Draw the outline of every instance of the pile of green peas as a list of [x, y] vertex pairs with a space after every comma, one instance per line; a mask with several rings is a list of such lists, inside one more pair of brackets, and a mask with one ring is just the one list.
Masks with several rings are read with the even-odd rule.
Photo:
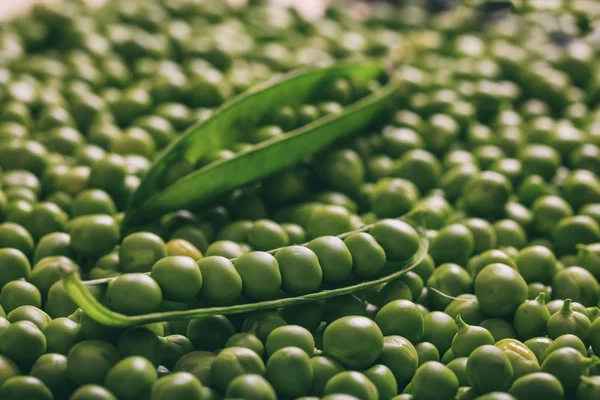
[[[576, 2], [545, 11], [544, 4], [526, 4], [525, 13], [484, 15], [482, 9], [461, 4], [437, 13], [444, 2], [369, 3], [368, 7], [334, 3], [320, 20], [306, 21], [293, 10], [254, 0], [239, 9], [221, 1], [165, 0], [114, 0], [99, 11], [72, 0], [56, 5], [38, 5], [26, 16], [1, 26], [0, 35], [0, 400], [62, 400], [274, 399], [325, 400], [591, 400], [600, 399], [600, 127], [597, 45], [587, 36], [599, 20], [593, 3]], [[158, 216], [129, 233], [120, 226], [129, 199], [161, 150], [190, 126], [209, 117], [213, 109], [260, 82], [303, 65], [326, 61], [359, 62], [365, 60], [385, 63], [401, 86], [389, 116], [374, 126], [264, 180], [222, 196], [215, 204]], [[297, 296], [372, 280], [396, 271], [415, 253], [420, 240], [413, 226], [394, 218], [421, 209], [429, 243], [428, 256], [397, 279], [375, 288], [320, 301], [275, 310], [160, 322], [124, 329], [102, 325], [76, 306], [60, 281], [66, 271], [78, 269], [83, 279], [110, 279], [107, 285], [90, 286], [93, 294], [112, 310], [129, 315], [243, 304]], [[311, 104], [277, 107], [248, 131], [240, 142], [202, 158], [197, 165], [176, 164], [167, 181], [331, 114], [379, 87], [375, 81], [360, 89], [344, 78], [323, 87]]]

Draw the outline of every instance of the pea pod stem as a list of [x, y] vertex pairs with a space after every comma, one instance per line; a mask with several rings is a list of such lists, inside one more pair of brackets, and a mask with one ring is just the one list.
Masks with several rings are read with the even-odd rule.
[[[419, 247], [417, 251], [411, 258], [404, 262], [398, 271], [377, 279], [340, 288], [326, 290], [301, 296], [252, 303], [221, 307], [214, 307], [175, 311], [150, 313], [145, 315], [129, 316], [112, 311], [95, 298], [88, 286], [93, 285], [106, 285], [112, 278], [84, 282], [76, 269], [70, 269], [63, 279], [63, 283], [66, 291], [74, 302], [91, 318], [104, 325], [116, 327], [125, 327], [163, 321], [197, 318], [214, 315], [227, 315], [289, 307], [332, 298], [374, 288], [399, 278], [415, 267], [421, 262], [428, 252], [429, 244], [425, 231], [421, 226], [416, 227], [419, 238]], [[353, 233], [370, 229], [372, 224], [338, 236], [343, 238]], [[406, 222], [413, 223], [407, 216], [403, 217]]]

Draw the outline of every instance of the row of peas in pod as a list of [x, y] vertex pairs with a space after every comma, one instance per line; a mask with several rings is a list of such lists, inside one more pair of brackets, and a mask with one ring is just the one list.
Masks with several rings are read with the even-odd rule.
[[[0, 164], [3, 168], [0, 237], [0, 306], [0, 399], [69, 399], [262, 399], [291, 398], [428, 400], [433, 399], [598, 399], [598, 345], [599, 214], [597, 81], [594, 43], [582, 40], [597, 18], [592, 3], [546, 11], [531, 9], [523, 16], [501, 15], [489, 18], [478, 9], [461, 5], [435, 16], [418, 1], [399, 6], [373, 5], [367, 11], [334, 5], [320, 21], [303, 21], [292, 11], [254, 1], [239, 11], [221, 2], [165, 1], [115, 1], [101, 11], [91, 11], [74, 1], [63, 7], [37, 6], [30, 16], [6, 25], [0, 34]], [[294, 167], [219, 199], [217, 206], [178, 211], [126, 235], [120, 230], [121, 212], [157, 153], [194, 121], [206, 119], [215, 106], [270, 76], [314, 61], [380, 59], [402, 61], [392, 74], [402, 82], [400, 104], [386, 125], [339, 143]], [[430, 244], [429, 256], [399, 279], [375, 289], [276, 311], [178, 320], [125, 329], [104, 326], [77, 308], [59, 280], [64, 272], [80, 266], [83, 278], [117, 278], [94, 294], [115, 309], [130, 315], [151, 310], [177, 310], [302, 294], [307, 281], [317, 289], [342, 286], [397, 270], [409, 253], [388, 233], [364, 232], [351, 241], [330, 238], [385, 218], [394, 218], [416, 208], [424, 209]], [[173, 179], [193, 168], [232, 156], [254, 144], [339, 110], [365, 92], [340, 79], [312, 104], [277, 109], [240, 143], [175, 172]], [[280, 248], [315, 254], [322, 277], [316, 285], [317, 264], [266, 251]], [[327, 263], [334, 242], [353, 262]], [[316, 275], [285, 280], [300, 264]], [[233, 277], [239, 290], [226, 291], [222, 277]], [[413, 231], [407, 228], [404, 243], [414, 243]]]
[[[257, 251], [247, 252], [232, 260], [219, 255], [209, 255], [198, 260], [185, 256], [166, 256], [159, 254], [148, 275], [141, 273], [125, 273], [110, 282], [103, 301], [114, 311], [131, 315], [150, 313], [161, 309], [163, 300], [182, 303], [193, 301], [188, 307], [197, 308], [202, 304], [210, 306], [224, 306], [237, 304], [242, 296], [249, 301], [262, 301], [280, 298], [283, 292], [294, 297], [320, 291], [322, 287], [337, 287], [377, 278], [395, 271], [387, 261], [400, 264], [409, 260], [419, 249], [419, 236], [413, 227], [399, 220], [385, 219], [376, 223], [366, 232], [355, 232], [342, 239], [335, 236], [320, 236], [303, 245], [285, 246], [273, 252]], [[278, 228], [277, 234], [285, 235], [283, 228], [271, 221], [257, 221], [249, 231], [252, 239], [265, 231], [264, 238]], [[153, 234], [133, 234], [126, 237], [120, 249], [120, 260], [124, 260], [122, 251], [129, 242], [139, 237], [140, 242], [146, 244], [139, 247], [150, 257], [152, 247], [145, 242]], [[217, 246], [224, 247], [224, 241], [216, 241], [208, 247], [207, 255]]]

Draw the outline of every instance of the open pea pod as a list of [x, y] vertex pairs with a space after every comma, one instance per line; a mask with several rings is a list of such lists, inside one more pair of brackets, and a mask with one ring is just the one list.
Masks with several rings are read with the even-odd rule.
[[[420, 240], [418, 249], [412, 257], [403, 263], [399, 264], [396, 271], [380, 278], [340, 288], [326, 290], [301, 296], [229, 306], [200, 308], [187, 310], [151, 313], [143, 315], [130, 316], [115, 312], [106, 307], [94, 296], [93, 292], [104, 292], [109, 282], [116, 278], [108, 278], [90, 281], [82, 281], [77, 270], [71, 267], [63, 279], [64, 287], [71, 298], [79, 308], [93, 319], [104, 325], [118, 327], [126, 327], [162, 321], [196, 318], [213, 315], [227, 315], [283, 308], [336, 297], [378, 287], [383, 284], [397, 279], [418, 265], [427, 254], [429, 244], [424, 228], [416, 227]], [[402, 219], [414, 225], [415, 215], [418, 217], [421, 213], [413, 213], [402, 218]], [[340, 235], [341, 239], [355, 232], [368, 231], [372, 225], [368, 225], [357, 230]], [[277, 249], [269, 252], [275, 253]]]
[[267, 140], [238, 153], [233, 158], [217, 161], [187, 174], [171, 183], [169, 176], [170, 171], [183, 163], [191, 167], [208, 154], [229, 147], [238, 142], [266, 116], [282, 105], [300, 105], [312, 101], [327, 83], [339, 78], [349, 79], [356, 87], [364, 87], [367, 83], [386, 76], [382, 67], [375, 64], [359, 64], [304, 68], [256, 87], [235, 98], [215, 111], [209, 119], [192, 127], [162, 153], [143, 180], [133, 196], [122, 224], [124, 231], [129, 231], [132, 225], [149, 217], [155, 218], [170, 211], [200, 206], [233, 189], [266, 176], [291, 165], [308, 156], [325, 148], [336, 140], [354, 133], [370, 124], [390, 106], [390, 100], [397, 91], [397, 85], [389, 82], [378, 90], [345, 107], [341, 113], [328, 115], [279, 137]]

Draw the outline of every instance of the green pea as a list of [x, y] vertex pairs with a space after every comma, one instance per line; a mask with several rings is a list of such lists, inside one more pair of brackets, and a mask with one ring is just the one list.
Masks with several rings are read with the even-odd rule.
[[414, 183], [420, 191], [425, 192], [436, 187], [439, 179], [442, 173], [442, 166], [436, 157], [432, 154], [424, 150], [418, 149], [414, 149], [403, 154], [395, 163], [393, 170], [394, 176], [408, 180]]
[[428, 121], [429, 129], [427, 129], [422, 132], [424, 141], [429, 149], [433, 152], [437, 154], [445, 152], [456, 139], [459, 133], [459, 125], [453, 118], [445, 114], [433, 114]]
[[103, 190], [112, 195], [119, 193], [123, 188], [125, 179], [127, 172], [126, 160], [120, 155], [112, 153], [108, 153], [105, 158], [99, 160], [92, 164], [89, 179], [89, 187]]
[[377, 180], [381, 178], [388, 177], [392, 176], [394, 167], [394, 163], [391, 157], [387, 155], [378, 155], [370, 158], [367, 162], [366, 166], [369, 177], [373, 180]]
[[317, 291], [321, 284], [323, 274], [316, 254], [308, 248], [300, 246], [289, 246], [279, 250], [275, 253], [275, 257], [279, 265], [282, 279], [282, 286], [284, 290], [292, 295], [301, 295]]
[[518, 187], [517, 191], [517, 195], [520, 203], [528, 207], [532, 206], [533, 203], [538, 199], [543, 196], [550, 194], [551, 190], [550, 186], [544, 180], [541, 176], [537, 175], [532, 175], [530, 176], [526, 176]]
[[584, 400], [592, 399], [600, 393], [600, 381], [597, 376], [587, 377], [582, 375], [581, 382], [577, 389], [577, 398]]
[[600, 228], [596, 222], [590, 217], [582, 215], [578, 216], [568, 217], [561, 220], [555, 227], [552, 233], [554, 244], [557, 254], [574, 253], [578, 244], [587, 244], [600, 241]]
[[440, 186], [443, 190], [449, 200], [454, 201], [460, 197], [468, 181], [479, 173], [478, 167], [473, 164], [461, 164], [447, 170], [440, 179]]
[[166, 245], [162, 239], [156, 235], [148, 232], [139, 232], [128, 235], [124, 238], [119, 249], [119, 259], [121, 268], [126, 272], [149, 272], [154, 264], [156, 262], [167, 255]]
[[355, 396], [358, 398], [368, 400], [374, 400], [378, 398], [378, 393], [377, 388], [363, 373], [352, 371], [344, 371], [338, 373], [329, 380], [325, 386], [324, 391], [324, 395], [339, 394], [347, 394]]
[[72, 216], [76, 217], [84, 215], [99, 214], [114, 215], [116, 212], [116, 207], [111, 197], [105, 191], [98, 189], [89, 189], [80, 192], [74, 200], [72, 206]]
[[403, 387], [409, 383], [418, 367], [418, 354], [414, 346], [406, 339], [400, 336], [388, 336], [383, 339], [384, 345], [380, 356], [377, 360], [377, 363], [387, 366], [393, 373], [399, 387]]
[[547, 323], [548, 336], [553, 339], [555, 339], [565, 334], [573, 334], [580, 338], [584, 343], [588, 343], [591, 327], [591, 322], [585, 314], [575, 311], [571, 307], [571, 300], [566, 298], [561, 309], [550, 317]]
[[71, 239], [70, 235], [64, 232], [54, 232], [46, 235], [40, 239], [35, 248], [35, 251], [33, 257], [33, 262], [36, 263], [45, 257], [54, 256], [64, 256], [70, 258], [74, 258], [74, 252], [71, 243]]
[[515, 269], [503, 264], [497, 263], [487, 266], [478, 274], [474, 284], [475, 294], [482, 310], [489, 316], [503, 317], [512, 315], [516, 308], [527, 299], [527, 285], [525, 281]]
[[366, 377], [376, 386], [379, 398], [384, 399], [391, 399], [397, 394], [398, 390], [396, 381], [394, 376], [390, 369], [383, 365], [379, 364], [367, 369], [364, 373]]
[[172, 334], [163, 338], [160, 344], [160, 354], [161, 364], [168, 368], [172, 369], [179, 359], [185, 355], [192, 352], [194, 349], [192, 342], [185, 336], [178, 334]]
[[250, 349], [254, 351], [262, 358], [264, 358], [265, 352], [265, 345], [255, 335], [251, 333], [237, 333], [229, 337], [229, 338], [225, 344], [225, 347], [244, 347]]
[[33, 322], [37, 327], [43, 331], [47, 326], [51, 319], [45, 312], [38, 308], [33, 306], [27, 305], [23, 305], [25, 306], [20, 306], [11, 311], [7, 316], [7, 319], [12, 323], [19, 321], [28, 321]]
[[366, 316], [366, 305], [365, 301], [358, 297], [350, 294], [347, 294], [329, 299], [324, 302], [323, 309], [324, 319], [328, 322], [332, 322], [340, 318], [347, 316]]
[[104, 386], [121, 399], [137, 399], [148, 396], [152, 388], [153, 383], [158, 379], [155, 368], [149, 361], [142, 357], [136, 356], [131, 356], [120, 361], [111, 368], [106, 375]]
[[60, 354], [47, 353], [36, 360], [30, 371], [31, 376], [36, 377], [45, 384], [56, 397], [68, 395], [72, 390], [71, 383], [67, 375], [67, 357]]
[[518, 267], [513, 260], [505, 251], [497, 249], [493, 249], [484, 252], [479, 255], [472, 257], [467, 264], [467, 268], [473, 277], [476, 277], [483, 268], [491, 264], [496, 263], [501, 263], [507, 265], [516, 269]]
[[495, 341], [498, 341], [509, 338], [514, 339], [518, 336], [512, 324], [509, 322], [500, 318], [490, 318], [481, 322], [479, 325], [480, 326], [488, 330], [493, 336]]
[[473, 282], [473, 280], [467, 271], [457, 264], [450, 263], [446, 263], [438, 266], [427, 282], [427, 287], [431, 289], [431, 293], [429, 293], [429, 299], [435, 308], [440, 309], [448, 306], [452, 300], [447, 296], [456, 296], [466, 292], [470, 292]]
[[413, 343], [418, 343], [423, 335], [424, 329], [424, 322], [422, 314], [416, 305], [410, 301], [406, 300], [397, 300], [387, 304], [380, 309], [375, 318], [375, 321], [385, 336], [396, 335], [404, 337]]
[[519, 157], [523, 165], [523, 171], [525, 176], [538, 175], [547, 180], [549, 180], [553, 178], [561, 162], [561, 158], [559, 153], [551, 147], [540, 144], [530, 144], [524, 148]]
[[149, 276], [139, 273], [131, 273], [119, 276], [110, 284], [107, 290], [106, 297], [107, 302], [113, 310], [129, 315], [138, 315], [157, 311], [160, 306], [162, 299], [162, 292], [157, 282]]
[[3, 340], [0, 344], [0, 351], [12, 360], [18, 363], [29, 363], [34, 361], [46, 351], [46, 338], [40, 329], [33, 323], [29, 321], [15, 321], [3, 331], [2, 336]]
[[372, 364], [380, 355], [383, 349], [383, 335], [379, 327], [372, 321], [366, 317], [354, 316], [347, 316], [339, 319], [331, 323], [325, 330], [323, 338], [323, 348], [326, 354], [330, 356], [349, 368], [363, 368]]
[[[552, 345], [553, 341], [552, 339], [545, 337], [534, 337], [524, 342], [525, 345], [535, 354], [537, 359], [540, 364], [542, 362], [547, 348]], [[575, 337], [577, 339], [581, 342], [581, 345], [585, 348], [583, 344], [579, 339]]]
[[419, 275], [425, 283], [433, 273], [435, 269], [435, 264], [431, 256], [427, 254], [412, 270], [414, 272]]
[[264, 252], [252, 252], [241, 255], [234, 261], [234, 265], [242, 280], [243, 284], [243, 294], [250, 299], [256, 301], [271, 300], [278, 297], [281, 291], [282, 279], [278, 262], [275, 257], [268, 253]]
[[206, 251], [206, 256], [221, 256], [230, 259], [236, 258], [245, 253], [239, 244], [229, 240], [220, 240], [216, 241], [209, 245]]
[[311, 241], [305, 246], [316, 254], [323, 273], [323, 280], [330, 283], [338, 283], [343, 282], [349, 277], [352, 270], [352, 255], [344, 242], [340, 239], [334, 236], [322, 236]]
[[564, 398], [564, 390], [559, 380], [547, 373], [543, 372], [537, 372], [523, 376], [515, 380], [509, 391], [509, 393], [518, 398], [523, 398], [538, 397], [550, 400], [559, 400]]
[[71, 271], [78, 270], [78, 266], [70, 259], [62, 256], [51, 256], [42, 259], [37, 263], [33, 267], [30, 278], [30, 282], [38, 288], [44, 300], [46, 298], [51, 287], [62, 278], [66, 275], [67, 271]]
[[428, 229], [441, 229], [449, 220], [454, 207], [439, 193], [434, 192], [434, 193], [420, 200], [416, 207], [423, 211], [424, 215], [424, 222]]
[[506, 155], [504, 153], [499, 147], [491, 144], [483, 144], [478, 146], [473, 149], [474, 155], [482, 169], [491, 170], [495, 170], [493, 167], [498, 161], [505, 160]]
[[271, 332], [275, 329], [281, 326], [287, 325], [286, 322], [278, 312], [258, 312], [251, 314], [244, 320], [242, 326], [242, 332], [250, 332], [254, 334], [264, 343]]
[[37, 193], [33, 190], [27, 187], [16, 186], [14, 187], [10, 187], [6, 189], [5, 193], [7, 202], [23, 201], [27, 202], [33, 206], [38, 200]]
[[116, 221], [109, 215], [93, 215], [81, 216], [73, 219], [70, 223], [69, 233], [72, 239], [71, 242], [72, 246], [78, 254], [91, 257], [99, 257], [108, 253], [116, 246], [120, 238], [120, 230]]
[[467, 374], [469, 382], [474, 388], [480, 392], [485, 393], [496, 391], [507, 391], [513, 380], [513, 369], [509, 360], [503, 351], [492, 345], [484, 345], [474, 350], [469, 357], [467, 364]]
[[193, 299], [200, 292], [202, 285], [202, 275], [196, 261], [192, 258], [185, 256], [168, 256], [157, 261], [152, 267], [150, 276], [158, 283], [165, 299], [173, 301], [185, 301]]
[[515, 339], [502, 339], [494, 345], [504, 351], [510, 362], [511, 363], [514, 375], [514, 379], [517, 379], [522, 376], [523, 376], [540, 371], [540, 366], [535, 355], [527, 346]]
[[533, 300], [524, 301], [516, 310], [513, 317], [513, 323], [520, 339], [525, 340], [530, 339], [534, 337], [543, 335], [545, 333], [547, 323], [550, 318], [550, 313], [545, 305], [545, 294], [543, 293]]
[[46, 348], [48, 353], [56, 353], [66, 355], [73, 346], [81, 340], [80, 327], [77, 323], [65, 317], [53, 319], [47, 326], [44, 332], [46, 340]]
[[310, 356], [313, 354], [315, 345], [314, 339], [312, 335], [309, 331], [302, 327], [294, 325], [288, 325], [286, 326], [278, 327], [271, 332], [267, 338], [265, 345], [266, 351], [269, 357], [275, 353], [279, 349], [290, 346], [299, 348], [306, 352]]
[[0, 387], [9, 379], [13, 377], [21, 375], [20, 371], [18, 367], [12, 360], [5, 356], [0, 355]]
[[476, 325], [482, 322], [486, 318], [481, 310], [476, 296], [471, 294], [461, 294], [448, 305], [444, 311], [446, 313], [452, 318], [456, 318], [460, 314], [462, 319], [469, 324]]
[[454, 373], [454, 374], [458, 380], [460, 387], [469, 385], [467, 374], [467, 367], [468, 357], [459, 357], [454, 359], [445, 365]]
[[544, 360], [542, 364], [542, 371], [550, 374], [556, 377], [560, 382], [565, 390], [575, 389], [580, 384], [582, 375], [587, 375], [587, 370], [599, 362], [597, 357], [588, 358], [584, 356], [576, 350], [571, 348], [559, 348], [548, 355]]
[[175, 372], [160, 378], [152, 385], [150, 398], [153, 400], [165, 400], [175, 398], [183, 398], [191, 400], [199, 400], [203, 399], [203, 388], [202, 383], [191, 374], [186, 372]]
[[266, 369], [268, 380], [273, 386], [276, 392], [282, 396], [297, 397], [308, 394], [312, 386], [313, 374], [312, 365], [309, 357], [304, 350], [297, 347], [284, 347], [274, 352], [269, 358]]
[[326, 383], [334, 376], [338, 373], [344, 371], [343, 366], [330, 358], [322, 356], [317, 356], [310, 359], [313, 370], [313, 380], [311, 394], [315, 396], [322, 396]]
[[495, 340], [491, 333], [485, 328], [466, 324], [459, 315], [456, 318], [457, 332], [452, 341], [451, 347], [454, 355], [458, 357], [468, 357], [478, 348], [487, 345], [494, 345]]
[[385, 249], [380, 245], [372, 235], [364, 232], [356, 232], [344, 239], [344, 243], [348, 248], [352, 256], [353, 266], [353, 271], [358, 277], [367, 278], [377, 276], [381, 271], [385, 265], [386, 259]]
[[472, 233], [474, 243], [473, 254], [478, 254], [496, 247], [497, 242], [496, 233], [491, 224], [485, 220], [480, 218], [471, 218], [461, 223]]
[[234, 304], [240, 296], [242, 291], [242, 280], [231, 261], [223, 257], [217, 256], [209, 256], [200, 260], [198, 263], [203, 279], [202, 288], [199, 297], [208, 304], [221, 306]]
[[565, 178], [562, 187], [565, 198], [574, 209], [578, 209], [587, 204], [592, 203], [597, 203], [600, 199], [600, 182], [595, 174], [588, 170], [575, 170]]
[[550, 283], [552, 280], [556, 272], [556, 258], [551, 250], [545, 247], [537, 245], [538, 246], [532, 246], [522, 249], [514, 260], [520, 273], [526, 282], [535, 282]]
[[44, 310], [51, 318], [66, 317], [72, 314], [78, 307], [69, 296], [66, 291], [62, 281], [60, 279], [50, 287], [48, 293]]
[[319, 159], [317, 163], [318, 167], [317, 170], [319, 175], [328, 186], [336, 190], [346, 193], [354, 193], [365, 178], [365, 168], [361, 158], [357, 153], [349, 149], [341, 149], [329, 152]]
[[387, 260], [399, 262], [407, 260], [414, 255], [419, 247], [419, 238], [417, 232], [408, 224], [399, 220], [385, 219], [374, 224], [369, 231], [371, 235], [380, 246], [384, 249]]
[[383, 178], [378, 180], [371, 195], [369, 197], [369, 203], [371, 208], [379, 217], [386, 218], [395, 218], [404, 215], [414, 207], [419, 197], [419, 192], [417, 188], [412, 182], [399, 178]]
[[532, 208], [534, 219], [533, 223], [536, 231], [542, 234], [547, 234], [552, 232], [560, 221], [573, 215], [573, 210], [569, 203], [560, 197], [552, 195], [548, 195], [540, 197], [533, 203]]
[[283, 228], [278, 224], [269, 220], [257, 220], [248, 231], [247, 235], [248, 241], [254, 248], [265, 251], [279, 248], [289, 244], [289, 238]]
[[194, 351], [184, 355], [177, 361], [172, 370], [174, 372], [186, 372], [191, 374], [205, 386], [213, 386], [214, 380], [211, 371], [212, 365], [216, 358], [215, 353], [203, 351]]
[[306, 242], [306, 233], [304, 229], [300, 225], [292, 223], [285, 223], [280, 225], [284, 230], [288, 236], [290, 244], [300, 244]]
[[597, 258], [598, 251], [600, 247], [600, 245], [596, 244], [591, 244], [585, 245], [581, 244], [576, 246], [578, 250], [577, 257], [577, 265], [584, 268], [593, 274], [597, 280], [600, 276], [600, 259]]
[[[546, 306], [548, 309], [551, 315], [552, 315], [560, 310], [564, 305], [564, 300], [560, 299], [556, 299], [547, 303]], [[575, 311], [579, 312], [587, 316], [588, 312], [588, 311], [585, 306], [577, 302], [571, 302], [571, 308]]]
[[235, 377], [228, 386], [226, 392], [226, 396], [229, 398], [242, 398], [250, 400], [275, 400], [277, 397], [275, 391], [269, 382], [261, 376], [256, 374], [248, 374]]
[[[0, 247], [5, 248], [11, 248], [19, 251], [23, 254], [28, 257], [33, 254], [34, 244], [33, 238], [29, 232], [22, 226], [18, 224], [10, 222], [6, 222], [0, 225]], [[4, 252], [8, 250], [0, 249]]]
[[17, 376], [7, 379], [0, 389], [0, 395], [3, 399], [14, 400], [25, 398], [45, 400], [53, 400], [54, 396], [48, 387], [41, 381], [37, 378], [30, 376]]
[[321, 304], [317, 302], [309, 302], [311, 303], [302, 304], [295, 306], [283, 308], [278, 311], [281, 317], [289, 324], [302, 326], [310, 331], [314, 331], [316, 329], [323, 319], [323, 308]]
[[543, 293], [546, 297], [547, 298], [551, 298], [552, 288], [541, 283], [537, 282], [533, 282], [533, 283], [528, 284], [528, 299], [531, 300], [535, 299], [538, 295]]
[[459, 384], [458, 379], [448, 367], [436, 361], [431, 361], [425, 363], [417, 369], [412, 381], [412, 394], [418, 398], [429, 399], [449, 398], [455, 396], [458, 390]]
[[440, 355], [438, 349], [432, 344], [428, 342], [419, 342], [415, 347], [417, 351], [419, 360], [419, 366], [429, 361], [440, 361]]
[[256, 353], [249, 349], [241, 347], [229, 347], [222, 350], [213, 361], [211, 367], [211, 376], [217, 388], [221, 390], [225, 390], [232, 380], [240, 375], [253, 374], [264, 375], [266, 371], [264, 363]]
[[310, 214], [306, 227], [307, 234], [309, 238], [316, 238], [328, 235], [338, 235], [353, 230], [353, 227], [350, 213], [346, 208], [335, 205], [323, 205]]
[[474, 249], [474, 237], [468, 228], [460, 224], [451, 224], [441, 229], [436, 237], [431, 241], [430, 254], [436, 264], [451, 263], [455, 263], [461, 265], [465, 265], [469, 257], [472, 253]]
[[433, 344], [438, 350], [440, 354], [445, 353], [451, 346], [452, 341], [457, 332], [457, 327], [454, 321], [450, 316], [443, 312], [435, 311], [426, 315], [423, 320], [423, 327], [424, 325], [422, 340]]
[[555, 276], [553, 282], [553, 294], [559, 298], [569, 298], [586, 306], [594, 306], [598, 304], [600, 294], [596, 278], [589, 272], [585, 269], [577, 266], [573, 266], [558, 272]]
[[510, 246], [519, 249], [525, 246], [527, 239], [525, 231], [515, 220], [505, 219], [496, 222], [493, 226], [497, 239], [497, 244], [500, 246]]
[[495, 172], [490, 171], [486, 171], [474, 176], [464, 187], [462, 193], [467, 211], [481, 217], [485, 217], [498, 215], [503, 211], [506, 204], [512, 191], [512, 186], [506, 177]]
[[29, 282], [19, 280], [17, 281], [12, 281], [3, 286], [0, 295], [0, 304], [7, 313], [23, 305], [30, 305], [36, 307], [41, 307], [41, 295], [39, 290]]
[[76, 384], [83, 385], [91, 383], [102, 384], [108, 371], [120, 360], [118, 351], [111, 344], [101, 341], [82, 341], [71, 348], [68, 354], [67, 367], [67, 372], [70, 379]]
[[214, 351], [223, 348], [228, 339], [235, 333], [235, 329], [229, 320], [225, 316], [219, 315], [208, 316], [192, 319], [187, 326], [186, 335], [193, 344], [196, 349], [201, 350]]

